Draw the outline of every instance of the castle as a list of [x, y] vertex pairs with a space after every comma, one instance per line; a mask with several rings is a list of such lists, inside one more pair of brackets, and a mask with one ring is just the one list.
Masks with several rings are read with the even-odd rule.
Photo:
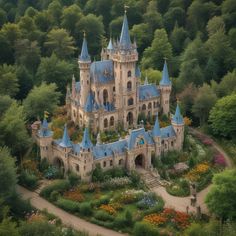
[[[104, 170], [115, 167], [124, 167], [128, 170], [134, 169], [138, 166], [148, 170], [152, 168], [151, 159], [152, 154], [159, 156], [163, 153], [173, 150], [181, 150], [183, 145], [184, 135], [184, 122], [178, 104], [174, 115], [171, 119], [171, 125], [164, 128], [159, 127], [158, 115], [156, 116], [155, 125], [151, 131], [145, 131], [144, 127], [138, 128], [138, 114], [143, 113], [147, 116], [152, 116], [156, 115], [160, 112], [169, 116], [169, 103], [172, 84], [169, 78], [167, 64], [165, 60], [161, 81], [158, 87], [154, 84], [149, 84], [147, 80], [142, 85], [140, 79], [141, 73], [137, 64], [138, 58], [137, 46], [135, 42], [132, 43], [130, 38], [127, 17], [125, 13], [123, 21], [122, 29], [119, 41], [115, 42], [110, 41], [106, 49], [102, 49], [101, 56], [101, 61], [91, 61], [88, 51], [86, 38], [84, 37], [80, 56], [78, 62], [80, 70], [80, 82], [76, 82], [73, 76], [71, 90], [67, 87], [66, 104], [67, 110], [71, 119], [81, 127], [86, 127], [84, 131], [82, 143], [76, 144], [72, 143], [68, 135], [66, 125], [65, 127], [62, 139], [56, 140], [52, 138], [53, 133], [49, 128], [45, 118], [37, 134], [37, 138], [40, 148], [41, 158], [47, 158], [49, 162], [53, 163], [61, 168], [66, 172], [70, 170], [80, 175], [82, 179], [90, 179], [91, 173], [98, 163]], [[102, 143], [98, 135], [96, 146], [91, 142], [88, 127], [95, 133], [112, 129], [116, 129], [118, 125], [122, 125], [126, 130], [129, 129], [129, 134], [124, 138], [112, 143]]]

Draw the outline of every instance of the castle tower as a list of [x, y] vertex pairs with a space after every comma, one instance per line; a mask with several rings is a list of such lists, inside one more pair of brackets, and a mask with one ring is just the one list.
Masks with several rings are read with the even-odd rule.
[[74, 75], [72, 77], [72, 95], [71, 93], [73, 100], [75, 98], [76, 94], [76, 83]]
[[108, 60], [112, 59], [112, 55], [114, 51], [113, 42], [112, 44], [112, 40], [110, 37], [109, 43], [106, 49], [103, 48], [101, 54], [101, 60]]
[[83, 107], [84, 107], [90, 90], [90, 69], [91, 61], [90, 57], [88, 53], [87, 42], [84, 33], [84, 36], [81, 53], [79, 57], [79, 61], [78, 61], [80, 72], [80, 83], [81, 87], [80, 96], [80, 106]]
[[89, 134], [88, 128], [85, 128], [82, 141], [80, 145], [80, 160], [82, 164], [80, 167], [81, 178], [89, 180], [89, 175], [91, 174], [93, 167], [93, 156], [92, 154], [93, 144], [90, 139]]
[[156, 156], [160, 156], [161, 154], [161, 132], [159, 124], [158, 115], [158, 114], [157, 112], [154, 128], [153, 126], [152, 135], [154, 140], [155, 146], [155, 152]]
[[184, 138], [184, 121], [182, 116], [180, 110], [178, 103], [176, 109], [175, 114], [172, 118], [171, 122], [176, 134], [176, 148], [177, 150], [181, 150], [183, 146]]
[[112, 54], [112, 58], [114, 62], [115, 89], [116, 93], [115, 94], [115, 105], [118, 110], [119, 120], [123, 120], [126, 129], [129, 126], [133, 126], [137, 124], [137, 102], [138, 104], [137, 97], [138, 99], [137, 92], [137, 86], [138, 78], [136, 78], [136, 63], [138, 60], [138, 54], [137, 49], [135, 43], [131, 43], [129, 32], [128, 22], [126, 14], [126, 10], [125, 12], [123, 22], [122, 29], [119, 42], [116, 43], [114, 53]]
[[161, 91], [161, 106], [163, 110], [162, 109], [163, 114], [169, 115], [170, 101], [170, 97], [171, 89], [172, 87], [171, 82], [169, 78], [168, 70], [166, 60], [165, 61], [162, 74], [162, 78], [160, 82], [159, 87]]
[[45, 117], [42, 123], [38, 135], [39, 139], [40, 153], [41, 159], [42, 159], [46, 158], [48, 161], [52, 161], [49, 159], [52, 158], [52, 144], [53, 138], [52, 140], [53, 132], [49, 129], [48, 124], [48, 123], [46, 119]]

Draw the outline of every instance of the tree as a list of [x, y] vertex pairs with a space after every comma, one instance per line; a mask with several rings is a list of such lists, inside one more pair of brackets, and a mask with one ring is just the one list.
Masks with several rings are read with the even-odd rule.
[[[5, 147], [0, 147], [0, 187], [1, 185], [0, 192], [0, 199], [1, 199], [5, 202], [9, 200], [9, 199], [13, 194], [15, 192], [15, 188], [17, 181], [16, 171], [15, 166], [15, 162], [13, 158], [10, 153], [9, 149]], [[1, 229], [0, 231], [1, 233]]]
[[169, 43], [167, 34], [165, 30], [163, 29], [157, 29], [155, 32], [154, 39], [153, 39], [151, 47], [146, 48], [141, 62], [143, 68], [148, 68], [150, 67], [154, 69], [162, 70], [164, 62], [164, 59], [162, 58], [167, 57], [170, 61], [172, 57], [172, 48], [170, 43]]
[[4, 218], [2, 222], [0, 224], [0, 236], [7, 236], [5, 235], [14, 236], [20, 236], [19, 232], [18, 231], [17, 226], [15, 222], [11, 221], [11, 218]]
[[194, 103], [192, 109], [193, 114], [194, 112], [195, 117], [199, 118], [201, 126], [202, 125], [207, 121], [211, 108], [214, 106], [215, 102], [216, 104], [217, 97], [216, 95], [209, 85], [205, 84], [202, 84], [204, 85], [200, 88], [199, 89], [197, 95], [194, 100]]
[[42, 83], [41, 85], [37, 87], [37, 86], [33, 88], [26, 98], [23, 103], [25, 113], [26, 113], [28, 119], [32, 120], [37, 118], [38, 117], [42, 118], [44, 113], [44, 111], [48, 111], [49, 113], [53, 113], [57, 107], [59, 103], [60, 93], [56, 91], [57, 88], [55, 84], [48, 84]]
[[142, 74], [142, 79], [144, 80], [147, 75], [148, 83], [160, 84], [159, 83], [162, 77], [162, 72], [158, 70], [155, 70], [151, 68], [150, 68], [144, 72], [146, 72], [146, 74]]
[[225, 33], [225, 24], [222, 18], [223, 17], [217, 16], [215, 16], [209, 20], [207, 24], [207, 29], [209, 37], [210, 36], [214, 34], [218, 31], [221, 31]]
[[14, 100], [7, 95], [0, 95], [0, 120], [1, 118], [4, 114], [5, 112], [11, 105]]
[[70, 82], [73, 72], [73, 65], [63, 60], [58, 59], [56, 55], [52, 53], [51, 57], [42, 58], [36, 74], [37, 80], [39, 85], [41, 82], [52, 83], [56, 83], [57, 86], [59, 91], [65, 93], [67, 84]]
[[236, 94], [234, 93], [232, 94], [224, 97], [218, 100], [217, 102], [210, 112], [209, 121], [212, 129], [215, 134], [227, 137], [236, 137], [236, 118], [235, 120], [236, 114]]
[[61, 59], [69, 57], [73, 54], [75, 50], [73, 38], [70, 36], [69, 35], [65, 29], [53, 29], [48, 33], [47, 37], [47, 41], [43, 45], [47, 48], [51, 56], [52, 51], [53, 52]]
[[9, 108], [5, 113], [3, 116], [2, 120], [0, 122], [0, 145], [9, 147], [12, 153], [12, 154], [17, 155], [21, 158], [23, 154], [27, 149], [29, 146], [31, 142], [31, 140], [27, 132], [26, 128], [26, 124], [25, 115], [23, 111], [23, 107], [19, 105], [15, 102], [13, 102]]
[[1, 30], [1, 32], [7, 39], [9, 41], [12, 48], [14, 47], [15, 43], [21, 36], [21, 32], [18, 25], [13, 23], [7, 23], [5, 24], [4, 24]]
[[213, 178], [213, 184], [209, 192], [206, 197], [205, 201], [207, 205], [209, 210], [216, 215], [224, 220], [229, 219], [236, 219], [236, 204], [235, 200], [236, 196], [236, 191], [235, 187], [236, 183], [236, 170], [234, 169], [232, 170], [227, 170], [221, 173], [215, 174]]
[[15, 96], [18, 91], [18, 82], [16, 74], [16, 68], [13, 66], [8, 65], [4, 64], [0, 66], [0, 94], [3, 94], [11, 96]]

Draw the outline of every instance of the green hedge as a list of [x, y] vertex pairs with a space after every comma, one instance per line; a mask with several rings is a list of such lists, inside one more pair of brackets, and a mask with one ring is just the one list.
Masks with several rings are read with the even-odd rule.
[[80, 204], [77, 202], [63, 198], [59, 198], [56, 203], [57, 206], [65, 210], [66, 211], [73, 213], [76, 213], [80, 211]]
[[26, 170], [22, 170], [19, 176], [19, 184], [29, 189], [33, 190], [37, 188], [38, 184], [38, 180], [39, 180], [37, 176], [35, 174], [31, 173]]
[[134, 227], [133, 234], [135, 236], [157, 236], [159, 235], [159, 231], [156, 229], [150, 224], [142, 222], [137, 222], [139, 223], [136, 223]]
[[48, 199], [50, 198], [50, 194], [54, 191], [56, 191], [60, 193], [64, 193], [62, 192], [69, 190], [70, 186], [70, 184], [68, 180], [58, 180], [56, 181], [50, 185], [45, 187], [41, 190], [40, 195], [41, 196]]

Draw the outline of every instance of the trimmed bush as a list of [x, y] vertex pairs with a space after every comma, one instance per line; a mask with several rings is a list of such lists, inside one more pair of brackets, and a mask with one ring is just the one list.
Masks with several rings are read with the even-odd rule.
[[143, 222], [140, 222], [136, 223], [134, 227], [133, 234], [135, 236], [157, 236], [159, 235], [159, 231], [156, 229], [151, 225], [147, 223]]
[[70, 173], [68, 176], [68, 180], [69, 180], [71, 186], [73, 187], [79, 184], [80, 180], [80, 177], [74, 173]]
[[50, 197], [50, 201], [55, 202], [53, 201], [57, 201], [60, 196], [59, 192], [54, 190], [54, 191], [51, 192]]
[[94, 218], [98, 219], [96, 220], [105, 221], [113, 221], [114, 219], [114, 217], [106, 212], [102, 211], [97, 211], [94, 216]]
[[81, 215], [86, 216], [91, 216], [92, 215], [92, 211], [91, 204], [87, 202], [83, 203], [81, 203], [80, 206], [80, 211]]
[[74, 201], [68, 200], [69, 199], [59, 198], [56, 203], [56, 205], [65, 210], [66, 211], [73, 213], [79, 212], [80, 210], [80, 204]]
[[53, 191], [58, 191], [56, 192], [63, 193], [65, 191], [69, 190], [70, 186], [70, 184], [68, 180], [58, 180], [51, 184], [52, 185], [47, 186], [41, 190], [40, 195], [41, 196], [46, 198], [49, 199], [50, 195]]
[[116, 217], [113, 224], [116, 229], [120, 230], [124, 229], [127, 225], [127, 222], [125, 217], [123, 216], [120, 216]]
[[19, 184], [23, 186], [32, 190], [37, 188], [38, 184], [38, 177], [32, 173], [31, 173], [26, 170], [22, 170], [19, 177]]
[[92, 205], [96, 207], [98, 207], [104, 204], [108, 204], [110, 200], [110, 196], [105, 196], [107, 195], [103, 196], [99, 199], [92, 202]]

